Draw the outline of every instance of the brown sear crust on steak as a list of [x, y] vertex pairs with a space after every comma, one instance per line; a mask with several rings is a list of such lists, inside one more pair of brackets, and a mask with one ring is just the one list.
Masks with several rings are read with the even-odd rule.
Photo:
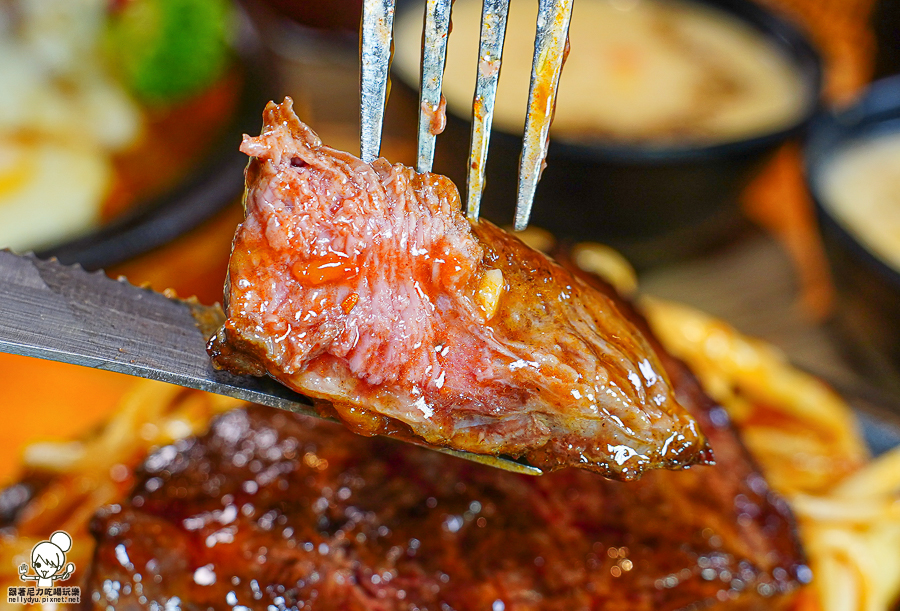
[[677, 472], [651, 471], [637, 482], [621, 483], [572, 468], [536, 478], [515, 475], [385, 439], [358, 437], [335, 425], [258, 407], [230, 412], [213, 423], [208, 434], [159, 450], [142, 465], [135, 490], [125, 503], [100, 512], [91, 526], [98, 543], [85, 598], [93, 608], [165, 608], [175, 602], [183, 609], [307, 609], [319, 611], [477, 611], [502, 609], [513, 611], [732, 609], [784, 609], [808, 574], [787, 505], [768, 489], [731, 427], [723, 409], [706, 397], [682, 363], [659, 351], [679, 399], [699, 421], [717, 452], [717, 464]]
[[614, 299], [597, 291], [545, 256], [484, 220], [471, 224], [462, 216], [457, 189], [448, 179], [379, 160], [369, 165], [351, 155], [331, 149], [294, 116], [289, 99], [265, 109], [263, 133], [258, 137], [246, 137], [241, 149], [252, 157], [246, 173], [245, 219], [235, 235], [226, 291], [228, 320], [209, 344], [215, 366], [243, 374], [268, 375], [322, 403], [324, 413], [335, 415], [357, 433], [415, 438], [432, 445], [477, 453], [521, 457], [547, 471], [575, 465], [621, 480], [637, 479], [645, 469], [683, 467], [712, 460], [708, 445], [695, 421], [678, 402], [664, 370], [643, 334], [620, 313]]

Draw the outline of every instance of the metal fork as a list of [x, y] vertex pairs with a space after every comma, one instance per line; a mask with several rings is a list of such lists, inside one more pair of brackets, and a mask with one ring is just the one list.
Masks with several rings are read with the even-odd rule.
[[[519, 171], [514, 228], [520, 231], [527, 226], [537, 185], [546, 159], [549, 132], [560, 76], [567, 51], [568, 30], [574, 0], [539, 0], [532, 73]], [[467, 180], [467, 216], [475, 221], [479, 214], [496, 92], [498, 82], [510, 0], [483, 0], [477, 80], [473, 104], [473, 122]], [[361, 54], [361, 122], [360, 146], [362, 159], [370, 163], [379, 155], [387, 89], [395, 0], [363, 0]], [[429, 172], [432, 167], [436, 134], [432, 128], [433, 113], [440, 112], [442, 83], [452, 0], [426, 0], [418, 130], [417, 172]]]

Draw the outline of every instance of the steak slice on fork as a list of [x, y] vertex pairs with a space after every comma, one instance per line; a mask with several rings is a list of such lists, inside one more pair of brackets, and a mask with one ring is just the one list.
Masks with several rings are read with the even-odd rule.
[[679, 404], [666, 373], [643, 333], [621, 313], [615, 299], [593, 288], [539, 252], [486, 221], [468, 222], [461, 212], [457, 189], [448, 179], [379, 160], [371, 164], [323, 145], [315, 133], [297, 119], [289, 101], [266, 106], [262, 135], [245, 139], [241, 149], [252, 157], [246, 173], [245, 220], [235, 235], [226, 291], [227, 321], [208, 346], [215, 365], [242, 374], [267, 375], [320, 402], [321, 409], [362, 435], [388, 435], [479, 454], [519, 457], [547, 471], [573, 465], [621, 480], [635, 479], [649, 468], [677, 469], [711, 460], [708, 445], [693, 417]]

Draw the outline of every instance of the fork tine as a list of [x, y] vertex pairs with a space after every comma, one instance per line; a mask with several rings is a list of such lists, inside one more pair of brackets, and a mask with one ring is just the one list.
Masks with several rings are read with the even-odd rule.
[[459, 450], [433, 445], [427, 442], [421, 440], [406, 438], [402, 438], [404, 442], [424, 448], [491, 467], [515, 473], [533, 476], [540, 476], [544, 474], [542, 469], [509, 457], [501, 456], [477, 454], [471, 452]]
[[518, 189], [514, 228], [518, 231], [526, 228], [529, 218], [536, 189], [547, 153], [549, 141], [549, 129], [555, 105], [560, 75], [565, 58], [573, 0], [540, 0], [537, 22], [537, 30], [523, 146], [520, 162]]
[[452, 0], [427, 0], [425, 12], [425, 17], [418, 131], [417, 172], [430, 172], [432, 168], [436, 136], [444, 127], [435, 125], [435, 113], [443, 113], [441, 93], [446, 54]]
[[473, 120], [467, 181], [467, 215], [470, 220], [477, 220], [479, 216], [481, 198], [484, 186], [484, 176], [498, 80], [500, 71], [509, 5], [509, 0], [484, 0], [483, 5], [476, 88], [473, 104]]
[[382, 130], [387, 93], [388, 71], [391, 52], [391, 40], [395, 0], [364, 0], [361, 30], [360, 115], [360, 150], [362, 160], [368, 163], [374, 161], [380, 153]]
[[503, 457], [497, 456], [476, 454], [464, 451], [459, 451], [447, 448], [441, 448], [431, 447], [437, 451], [452, 456], [465, 459], [473, 462], [514, 473], [533, 476], [540, 476], [545, 473], [539, 468], [520, 462]]

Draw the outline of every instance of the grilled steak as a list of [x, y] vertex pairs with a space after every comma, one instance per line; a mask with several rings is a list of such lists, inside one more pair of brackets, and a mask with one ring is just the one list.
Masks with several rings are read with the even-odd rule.
[[787, 506], [770, 491], [752, 464], [721, 409], [706, 398], [688, 369], [658, 348], [640, 318], [620, 302], [619, 307], [654, 343], [678, 398], [704, 428], [717, 455], [717, 464], [678, 472], [652, 471], [636, 482], [621, 483], [573, 468], [536, 478], [511, 474], [382, 438], [358, 437], [335, 425], [262, 408], [233, 411], [217, 419], [207, 435], [165, 447], [148, 458], [138, 474], [138, 484], [126, 503], [101, 511], [91, 526], [98, 543], [85, 598], [95, 608], [251, 609], [299, 609], [357, 611], [579, 610], [774, 609], [785, 607], [799, 583], [809, 579]]
[[546, 470], [577, 465], [622, 480], [638, 478], [646, 468], [679, 468], [711, 459], [707, 445], [693, 418], [678, 404], [662, 366], [641, 332], [620, 313], [614, 301], [487, 221], [471, 224], [462, 216], [457, 189], [448, 179], [379, 160], [370, 165], [328, 147], [294, 115], [289, 100], [265, 108], [263, 135], [245, 139], [241, 149], [253, 157], [247, 170], [246, 219], [235, 236], [226, 295], [228, 320], [208, 347], [216, 365], [238, 373], [270, 376], [318, 401], [356, 432], [418, 438], [430, 444], [478, 453], [521, 457]]

